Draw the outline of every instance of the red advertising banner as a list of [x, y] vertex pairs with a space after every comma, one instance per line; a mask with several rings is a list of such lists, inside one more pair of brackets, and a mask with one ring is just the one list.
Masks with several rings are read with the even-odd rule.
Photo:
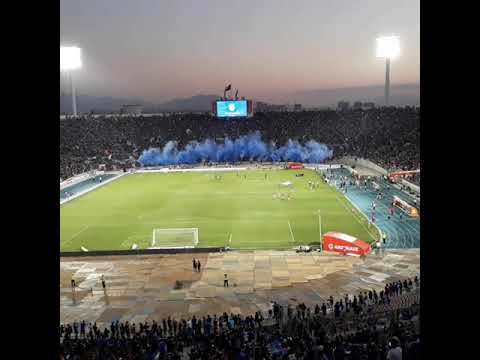
[[305, 166], [301, 163], [292, 162], [288, 162], [287, 167], [290, 169], [303, 169], [304, 167]]
[[365, 255], [371, 251], [371, 246], [365, 242], [354, 237], [346, 234], [335, 232], [329, 232], [323, 235], [323, 250], [335, 252], [348, 255], [361, 256]]

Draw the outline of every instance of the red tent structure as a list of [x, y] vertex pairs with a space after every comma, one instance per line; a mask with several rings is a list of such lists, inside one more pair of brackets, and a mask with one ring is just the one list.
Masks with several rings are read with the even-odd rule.
[[360, 256], [365, 255], [371, 251], [371, 246], [367, 243], [352, 236], [345, 234], [337, 232], [326, 232], [323, 237], [323, 250], [335, 252], [347, 255]]

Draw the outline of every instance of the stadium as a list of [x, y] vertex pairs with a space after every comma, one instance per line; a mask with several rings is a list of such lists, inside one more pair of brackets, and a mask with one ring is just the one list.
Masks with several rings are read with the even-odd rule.
[[[72, 79], [72, 114], [60, 117], [60, 357], [66, 359], [384, 359], [419, 359], [420, 333], [420, 107], [389, 105], [389, 61], [395, 57], [387, 51], [387, 72], [384, 104], [351, 107], [339, 98], [338, 108], [270, 110], [252, 96], [239, 98], [228, 82], [206, 111], [167, 111], [160, 113], [142, 113], [138, 104], [134, 111], [97, 115], [78, 112]], [[61, 71], [71, 72], [81, 67], [80, 48], [61, 48]]]
[[[394, 137], [405, 140], [405, 134], [418, 134], [419, 118], [418, 108], [381, 108], [357, 112], [316, 112], [294, 113], [256, 113], [250, 118], [223, 120], [212, 114], [198, 115], [172, 115], [168, 117], [67, 119], [61, 122], [61, 146], [72, 149], [78, 144], [93, 151], [87, 154], [62, 151], [65, 179], [60, 185], [61, 221], [61, 322], [70, 323], [85, 321], [109, 328], [112, 322], [132, 319], [158, 321], [174, 314], [181, 316], [237, 312], [241, 314], [262, 311], [268, 319], [271, 300], [287, 308], [301, 305], [329, 304], [329, 295], [342, 298], [346, 292], [375, 290], [384, 293], [385, 280], [402, 281], [419, 275], [420, 216], [409, 212], [411, 208], [419, 209], [420, 199], [417, 173], [392, 176], [407, 170], [418, 170], [418, 148], [393, 153], [383, 146], [381, 134], [401, 123], [404, 129]], [[139, 144], [151, 128], [177, 133], [175, 148], [168, 150], [169, 140], [152, 147], [120, 146], [113, 141], [97, 148], [98, 135], [109, 142], [111, 128], [121, 121], [116, 138], [126, 136], [131, 144]], [[332, 251], [325, 243], [329, 233], [346, 234], [369, 245], [371, 250], [356, 256], [345, 257], [345, 251]], [[395, 300], [398, 304], [391, 307], [418, 311], [418, 293], [413, 290]], [[267, 131], [273, 121], [284, 129], [286, 149], [270, 144], [276, 134]], [[339, 121], [344, 122], [345, 134], [352, 142], [339, 145], [331, 126]], [[359, 152], [344, 149], [351, 144], [361, 143], [362, 135], [374, 139], [375, 143]], [[367, 118], [363, 133], [351, 137], [359, 118]], [[204, 268], [201, 273], [191, 271], [192, 258], [199, 260]], [[308, 128], [323, 126], [318, 136], [307, 138]], [[108, 280], [108, 294], [103, 292], [100, 278], [103, 274]], [[227, 291], [223, 285], [223, 274], [228, 274], [232, 289]], [[75, 277], [77, 288], [73, 296], [69, 281], [71, 276]], [[77, 129], [94, 136], [80, 138]], [[116, 148], [117, 159], [107, 149]], [[240, 127], [241, 135], [235, 139], [233, 135]], [[94, 164], [84, 162], [96, 155]], [[326, 311], [335, 313], [334, 303]], [[292, 157], [276, 159], [282, 153]], [[82, 169], [72, 177], [72, 169]], [[89, 311], [90, 306], [97, 306], [99, 310]], [[408, 139], [413, 144], [418, 144], [418, 139]], [[196, 163], [191, 162], [191, 157], [201, 160]], [[384, 128], [378, 132], [379, 122]], [[402, 202], [393, 204], [395, 198]]]
[[[113, 142], [82, 156], [72, 153], [72, 158], [81, 160], [77, 163], [69, 161], [61, 170], [68, 179], [61, 182], [61, 253], [103, 251], [180, 249], [285, 250], [300, 246], [320, 248], [323, 242], [322, 234], [333, 230], [349, 234], [375, 247], [379, 241], [384, 248], [419, 248], [419, 215], [411, 216], [405, 208], [394, 203], [395, 197], [407, 207], [420, 208], [419, 187], [405, 179], [418, 177], [418, 150], [409, 146], [403, 154], [389, 153], [385, 145], [372, 142], [370, 152], [384, 147], [385, 154], [374, 162], [362, 157], [366, 153], [347, 150], [363, 137], [378, 137], [380, 125], [387, 131], [401, 121], [406, 133], [418, 130], [418, 109], [384, 108], [343, 113], [328, 111], [283, 114], [279, 120], [279, 113], [260, 113], [247, 117], [224, 119], [212, 113], [203, 115], [171, 115], [167, 118], [156, 117], [109, 119], [90, 118], [65, 120], [60, 124], [65, 147], [72, 147], [77, 138], [78, 127], [91, 128], [89, 134], [98, 134], [97, 125], [113, 128], [120, 120], [133, 136], [124, 140], [131, 144], [117, 150], [119, 158], [113, 158], [110, 149], [119, 145]], [[133, 145], [148, 135], [148, 129], [177, 133], [176, 137], [157, 144]], [[349, 138], [359, 118], [363, 118], [364, 133], [359, 133], [347, 143], [339, 144], [341, 137]], [[268, 133], [273, 123], [286, 129], [281, 136]], [[334, 125], [344, 121], [349, 123], [344, 134], [339, 134]], [[307, 138], [308, 129], [322, 126], [319, 136]], [[76, 165], [86, 171], [69, 177]], [[90, 139], [83, 137], [81, 142], [96, 142], [96, 135]], [[389, 164], [387, 170], [376, 163]], [[410, 144], [418, 143], [418, 139], [412, 138]], [[299, 128], [290, 128], [292, 121]]]

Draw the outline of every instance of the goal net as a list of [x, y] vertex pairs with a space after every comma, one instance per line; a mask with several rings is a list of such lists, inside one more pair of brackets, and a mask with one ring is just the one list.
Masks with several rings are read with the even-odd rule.
[[192, 248], [198, 245], [198, 228], [159, 228], [153, 230], [152, 245], [153, 248]]

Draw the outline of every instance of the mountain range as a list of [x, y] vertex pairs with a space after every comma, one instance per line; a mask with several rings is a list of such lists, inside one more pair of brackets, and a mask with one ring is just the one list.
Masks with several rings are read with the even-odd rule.
[[[77, 108], [80, 113], [87, 113], [93, 110], [96, 113], [118, 112], [124, 104], [142, 104], [144, 113], [152, 113], [168, 111], [209, 111], [213, 100], [218, 99], [218, 95], [196, 95], [191, 97], [174, 99], [157, 104], [139, 99], [135, 99], [104, 97], [98, 97], [79, 94], [77, 98]], [[384, 85], [380, 85], [355, 87], [301, 91], [280, 95], [281, 103], [299, 103], [306, 107], [336, 107], [337, 102], [342, 100], [351, 102], [358, 101], [366, 101], [381, 105], [384, 101]], [[397, 106], [420, 105], [420, 84], [401, 84], [391, 86], [390, 95], [390, 104]], [[60, 93], [60, 113], [72, 113], [71, 94]], [[271, 103], [276, 102], [269, 99], [253, 99], [259, 101]]]

